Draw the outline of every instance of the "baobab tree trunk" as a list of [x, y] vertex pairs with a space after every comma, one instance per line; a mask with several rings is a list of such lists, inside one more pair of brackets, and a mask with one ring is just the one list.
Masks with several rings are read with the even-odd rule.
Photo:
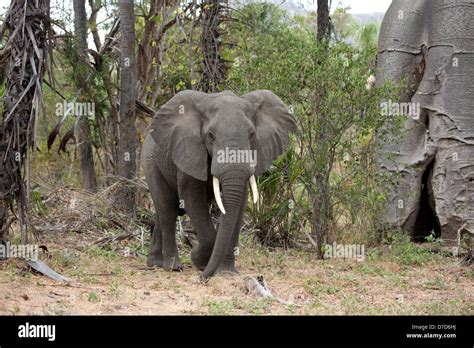
[[[8, 61], [6, 91], [4, 95], [4, 107], [1, 115], [0, 132], [0, 243], [6, 240], [9, 224], [12, 220], [8, 215], [9, 208], [13, 208], [13, 202], [17, 200], [17, 205], [20, 209], [18, 216], [27, 228], [27, 215], [25, 213], [27, 206], [27, 186], [25, 182], [23, 169], [28, 168], [28, 148], [34, 146], [35, 142], [37, 125], [42, 97], [42, 82], [46, 66], [46, 59], [48, 55], [47, 36], [50, 27], [49, 14], [50, 5], [48, 0], [29, 1], [25, 0], [13, 0], [5, 17], [5, 24], [9, 37], [5, 46], [0, 50], [1, 54], [0, 61]], [[26, 228], [22, 230], [22, 240], [26, 241], [27, 237]]]
[[[433, 230], [449, 243], [455, 243], [460, 232], [474, 233], [474, 114], [474, 44], [472, 39], [474, 32], [471, 19], [474, 15], [474, 0], [454, 2], [450, 0], [425, 1], [421, 0], [412, 1], [394, 0], [383, 20], [379, 41], [377, 82], [408, 80], [408, 86], [398, 100], [388, 102], [391, 117], [405, 117], [402, 141], [394, 139], [386, 144], [378, 161], [379, 169], [399, 183], [388, 188], [389, 194], [387, 205], [381, 217], [384, 225], [401, 228], [411, 233], [414, 239], [422, 240]], [[403, 107], [408, 104], [412, 108], [409, 114], [397, 115], [397, 107]]]
[[317, 3], [317, 40], [320, 41], [325, 40], [329, 40], [330, 34], [330, 29], [331, 23], [330, 25], [329, 9], [328, 0], [318, 0]]
[[[85, 5], [85, 0], [74, 0], [74, 18], [75, 40], [75, 46], [77, 54], [76, 77], [76, 85], [81, 91], [82, 98], [78, 98], [81, 103], [87, 100], [83, 97], [87, 95], [87, 66], [86, 62], [87, 52], [87, 21]], [[97, 191], [97, 180], [93, 157], [92, 146], [90, 140], [90, 126], [86, 115], [76, 115], [78, 121], [75, 129], [78, 147], [80, 166], [80, 177], [81, 187], [86, 190]]]
[[[136, 175], [136, 155], [137, 137], [135, 121], [136, 78], [135, 49], [135, 25], [134, 4], [133, 0], [121, 0], [120, 5], [120, 14], [121, 20], [120, 24], [121, 40], [120, 38], [121, 60], [120, 103], [119, 150], [118, 175], [125, 179], [134, 179]], [[134, 186], [130, 185], [125, 182], [121, 182], [119, 190], [117, 192], [117, 201], [126, 212], [133, 213], [135, 209], [135, 202], [136, 190]]]

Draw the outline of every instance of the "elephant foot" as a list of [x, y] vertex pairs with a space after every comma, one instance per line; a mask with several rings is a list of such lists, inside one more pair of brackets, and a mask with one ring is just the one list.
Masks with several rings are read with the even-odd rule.
[[182, 271], [183, 269], [183, 267], [180, 261], [179, 256], [166, 256], [163, 258], [163, 262], [162, 267], [167, 271]]
[[147, 260], [147, 267], [153, 268], [154, 267], [163, 267], [163, 259], [162, 255], [154, 254], [149, 253]]
[[214, 274], [216, 275], [223, 276], [235, 276], [239, 274], [239, 273], [234, 264], [221, 264], [218, 268]]
[[199, 277], [199, 281], [202, 285], [203, 284], [207, 283], [210, 279], [210, 277], [204, 277], [202, 273]]
[[[235, 276], [239, 274], [238, 270], [236, 269], [234, 264], [230, 264], [226, 265], [223, 265], [219, 266], [219, 267], [213, 275], [214, 276], [218, 275], [227, 277], [231, 276]], [[210, 280], [211, 276], [205, 277], [202, 273], [199, 278], [199, 280], [202, 284], [206, 283]]]

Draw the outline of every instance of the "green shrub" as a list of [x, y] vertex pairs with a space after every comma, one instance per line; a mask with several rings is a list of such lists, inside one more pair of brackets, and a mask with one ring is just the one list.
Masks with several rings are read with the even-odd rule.
[[395, 231], [390, 237], [390, 247], [389, 258], [398, 263], [404, 265], [412, 265], [421, 266], [433, 259], [435, 255], [425, 248], [411, 241], [411, 239], [409, 235], [401, 231]]
[[[299, 131], [293, 138], [287, 153], [266, 173], [257, 180], [265, 207], [249, 207], [255, 235], [265, 245], [291, 245], [300, 240], [308, 240], [304, 232], [312, 234], [321, 251], [325, 244], [340, 239], [368, 243], [375, 239], [375, 219], [385, 197], [381, 188], [385, 187], [382, 177], [378, 176], [375, 169], [374, 155], [377, 148], [375, 137], [376, 130], [387, 125], [387, 117], [381, 114], [380, 101], [396, 94], [398, 88], [388, 85], [370, 89], [366, 88], [368, 77], [374, 73], [376, 52], [373, 47], [361, 50], [340, 42], [328, 45], [318, 43], [310, 26], [300, 24], [301, 20], [289, 19], [277, 7], [267, 4], [254, 4], [245, 7], [240, 13], [241, 18], [230, 28], [231, 35], [238, 42], [232, 53], [235, 62], [229, 71], [226, 87], [242, 94], [257, 89], [269, 89], [276, 93], [288, 106], [298, 123]], [[390, 125], [397, 127], [399, 123], [392, 119]]]

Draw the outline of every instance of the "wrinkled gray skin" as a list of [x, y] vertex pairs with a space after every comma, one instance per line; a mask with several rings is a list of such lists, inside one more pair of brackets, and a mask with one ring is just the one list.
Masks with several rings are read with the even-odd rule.
[[399, 185], [390, 189], [389, 202], [382, 218], [388, 225], [402, 228], [414, 234], [428, 234], [433, 222], [426, 218], [428, 207], [433, 213], [431, 217], [440, 228], [441, 237], [455, 245], [458, 233], [467, 232], [474, 233], [474, 20], [474, 0], [468, 0], [410, 0], [394, 0], [384, 18], [379, 39], [379, 49], [377, 73], [377, 82], [408, 80], [410, 89], [400, 97], [400, 101], [420, 103], [421, 115], [419, 120], [408, 117], [404, 126], [406, 133], [401, 142], [389, 141], [384, 145], [384, 152], [379, 161], [379, 166], [383, 171], [398, 176]]
[[[182, 266], [178, 254], [175, 236], [175, 225], [181, 202], [191, 219], [197, 235], [198, 245], [193, 248], [191, 255], [192, 263], [202, 271], [201, 279], [205, 280], [221, 272], [237, 273], [235, 266], [234, 248], [237, 244], [243, 213], [247, 200], [247, 189], [249, 177], [263, 173], [278, 156], [282, 154], [288, 143], [288, 133], [296, 129], [294, 119], [282, 101], [270, 91], [261, 90], [249, 93], [240, 97], [228, 91], [215, 94], [207, 94], [195, 91], [183, 91], [177, 94], [160, 109], [155, 116], [143, 146], [142, 159], [146, 178], [156, 211], [156, 220], [147, 265], [162, 267], [167, 270], [180, 270]], [[226, 149], [257, 150], [257, 165], [252, 167], [249, 163], [217, 163], [217, 151]], [[221, 215], [217, 233], [213, 225], [209, 212], [209, 204], [214, 198], [212, 187], [213, 175], [219, 179], [222, 192], [222, 200], [226, 213]]]

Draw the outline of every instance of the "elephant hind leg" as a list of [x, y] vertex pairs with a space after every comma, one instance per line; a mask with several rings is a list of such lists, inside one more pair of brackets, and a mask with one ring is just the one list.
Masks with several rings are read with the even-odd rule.
[[176, 219], [178, 215], [178, 207], [176, 202], [176, 206], [166, 206], [165, 209], [157, 209], [160, 214], [160, 226], [162, 234], [162, 243], [163, 265], [163, 269], [170, 271], [181, 271], [183, 268], [179, 256], [176, 241], [176, 237], [175, 233], [176, 229]]
[[162, 241], [163, 269], [170, 271], [181, 271], [183, 268], [179, 258], [176, 240], [176, 221], [179, 211], [179, 202], [177, 192], [168, 186], [165, 180], [158, 180], [158, 196], [155, 200], [157, 213], [159, 217], [159, 224], [161, 232]]
[[182, 266], [178, 254], [175, 235], [176, 219], [178, 215], [178, 205], [179, 205], [177, 193], [167, 183], [156, 164], [151, 161], [147, 161], [144, 166], [145, 174], [149, 189], [156, 211], [155, 225], [151, 242], [150, 250], [147, 261], [147, 265], [158, 266], [166, 270], [182, 270]]
[[147, 260], [147, 267], [163, 267], [162, 240], [162, 235], [158, 216], [156, 216], [154, 225], [152, 231], [152, 236], [151, 241], [150, 248]]

